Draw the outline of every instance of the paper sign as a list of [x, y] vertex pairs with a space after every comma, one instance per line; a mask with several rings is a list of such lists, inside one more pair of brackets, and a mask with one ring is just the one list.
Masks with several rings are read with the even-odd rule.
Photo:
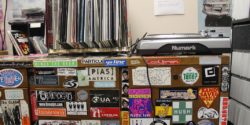
[[20, 99], [24, 99], [23, 90], [21, 89], [7, 89], [9, 90], [4, 90], [5, 92], [5, 99], [13, 99], [11, 100]]
[[182, 0], [154, 0], [154, 15], [163, 15], [178, 14], [184, 14], [184, 1]]
[[[150, 68], [148, 69], [149, 77], [151, 84], [152, 85], [156, 85], [160, 86], [167, 85], [171, 85], [171, 68], [169, 67], [163, 67], [159, 68]], [[147, 73], [147, 68], [145, 67], [139, 67], [137, 68], [132, 70], [132, 73], [133, 85], [149, 85]]]
[[214, 87], [209, 87], [211, 88], [201, 88], [199, 91], [199, 95], [201, 99], [208, 108], [211, 106], [214, 101], [219, 95], [219, 89]]
[[37, 114], [35, 115], [42, 116], [46, 116], [49, 117], [47, 116], [58, 117], [66, 117], [66, 109], [60, 108], [37, 108], [36, 111]]
[[88, 80], [91, 81], [116, 81], [116, 68], [114, 67], [97, 67], [95, 68], [88, 68]]

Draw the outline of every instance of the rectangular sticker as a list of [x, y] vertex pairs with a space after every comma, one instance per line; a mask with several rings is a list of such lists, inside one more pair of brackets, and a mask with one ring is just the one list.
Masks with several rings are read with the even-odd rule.
[[21, 113], [22, 117], [21, 115], [22, 123], [22, 125], [31, 125], [30, 121], [30, 117], [29, 110], [30, 112], [28, 104], [25, 100], [20, 100], [20, 106], [21, 104], [20, 110], [21, 108]]
[[96, 67], [94, 68], [88, 68], [88, 77], [89, 81], [116, 81], [116, 68], [114, 67]]
[[76, 76], [77, 74], [77, 70], [73, 68], [57, 68], [57, 75], [60, 76]]
[[205, 85], [218, 85], [219, 83], [219, 66], [209, 65], [205, 65], [207, 66], [202, 66], [202, 84]]
[[96, 81], [95, 83], [94, 81], [94, 87], [97, 88], [115, 88], [116, 87], [115, 82], [100, 82]]
[[130, 125], [159, 125], [157, 124], [162, 125], [170, 125], [170, 120], [168, 119], [160, 119], [146, 118], [131, 118], [130, 121]]
[[56, 58], [52, 59], [38, 59], [33, 61], [33, 67], [77, 67], [78, 65], [77, 59], [61, 58]]
[[21, 110], [20, 101], [18, 100], [1, 100], [0, 102], [1, 104], [2, 114], [3, 112], [2, 116], [4, 125], [15, 125], [17, 122], [17, 124], [21, 124], [22, 122], [22, 116], [18, 116], [21, 115]]
[[84, 86], [89, 86], [88, 74], [88, 70], [77, 70], [77, 72], [78, 82], [79, 86], [86, 87]]
[[37, 125], [81, 125], [81, 121], [69, 120], [39, 120], [39, 124]]
[[107, 57], [88, 57], [81, 60], [82, 65], [83, 64], [103, 64], [103, 60]]
[[87, 103], [85, 102], [66, 102], [67, 114], [68, 115], [87, 115]]
[[227, 125], [228, 118], [228, 114], [229, 110], [228, 112], [229, 104], [229, 98], [227, 97], [221, 97], [220, 100], [220, 114], [219, 125]]
[[101, 123], [101, 125], [120, 125], [120, 121], [118, 120], [102, 120]]
[[129, 125], [129, 112], [127, 111], [123, 111], [121, 112], [121, 116], [122, 122], [121, 120], [121, 125]]
[[[162, 67], [160, 68], [150, 68], [148, 69], [150, 81], [152, 86], [153, 85], [160, 86], [171, 85], [171, 68], [169, 67]], [[143, 86], [144, 85], [149, 85], [147, 73], [147, 68], [145, 67], [139, 67], [137, 68], [132, 70], [132, 73], [133, 85]], [[165, 75], [162, 75], [163, 74]]]
[[73, 91], [64, 91], [48, 90], [36, 90], [36, 94], [37, 102], [59, 102], [72, 101], [76, 100], [74, 99], [75, 97], [75, 92]]
[[64, 107], [64, 103], [62, 102], [37, 102], [37, 106], [40, 107], [54, 107], [52, 108], [59, 107]]
[[155, 116], [158, 118], [171, 118], [172, 114], [172, 101], [168, 100], [159, 99], [157, 100], [156, 101], [155, 112]]
[[23, 90], [21, 89], [8, 89], [4, 90], [5, 92], [5, 99], [9, 99], [13, 100], [20, 99], [18, 100], [23, 99], [24, 99], [24, 97]]
[[59, 85], [59, 84], [58, 80], [59, 82], [58, 77], [57, 75], [33, 75], [35, 76], [31, 76], [30, 83], [33, 83], [35, 85], [46, 85], [51, 86], [49, 85], [54, 86]]
[[124, 60], [104, 60], [104, 66], [108, 66], [113, 67], [111, 66], [119, 67], [123, 67], [127, 66], [127, 60], [123, 59]]
[[119, 91], [117, 90], [90, 90], [90, 106], [93, 107], [119, 107], [120, 97]]
[[58, 117], [66, 117], [66, 109], [62, 108], [37, 108], [36, 111], [37, 114], [35, 115], [40, 116], [46, 116], [49, 117], [47, 116]]
[[111, 107], [91, 107], [90, 110], [90, 117], [93, 118], [120, 118], [120, 109], [118, 106], [117, 108]]
[[193, 100], [197, 99], [198, 95], [198, 90], [194, 88], [173, 88], [169, 89], [165, 88], [167, 89], [163, 88], [165, 89], [160, 89], [160, 94], [159, 94], [161, 99], [179, 100]]
[[193, 107], [193, 102], [191, 101], [174, 101], [173, 104], [173, 113], [172, 117], [173, 123], [186, 123], [190, 121], [192, 121]]
[[101, 121], [99, 120], [81, 120], [81, 125], [101, 125]]
[[222, 65], [221, 72], [221, 91], [224, 92], [228, 92], [229, 91], [230, 81], [230, 71], [229, 66], [225, 65], [223, 67]]

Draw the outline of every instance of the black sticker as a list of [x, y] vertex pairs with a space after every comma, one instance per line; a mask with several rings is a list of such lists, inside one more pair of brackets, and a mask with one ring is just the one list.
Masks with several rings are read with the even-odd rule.
[[125, 97], [122, 97], [121, 104], [121, 110], [124, 111], [129, 111], [129, 99]]
[[75, 101], [75, 92], [73, 91], [60, 91], [50, 90], [52, 91], [48, 90], [36, 90], [36, 94], [37, 102], [60, 102], [71, 101]]
[[217, 85], [218, 83], [219, 68], [218, 67], [220, 66], [214, 66], [211, 65], [207, 66], [202, 66], [202, 73], [203, 85]]
[[33, 75], [35, 76], [31, 76], [30, 79], [30, 83], [36, 85], [45, 85], [52, 86], [50, 85], [55, 86], [53, 85], [58, 85], [59, 81], [58, 83], [58, 76], [54, 75]]
[[73, 78], [66, 79], [64, 83], [63, 84], [64, 87], [67, 88], [77, 88], [78, 86], [78, 82], [77, 77], [73, 77]]
[[37, 106], [40, 107], [64, 107], [64, 103], [60, 102], [37, 102]]
[[118, 93], [121, 91], [115, 90], [90, 90], [90, 106], [93, 107], [119, 107], [120, 94]]

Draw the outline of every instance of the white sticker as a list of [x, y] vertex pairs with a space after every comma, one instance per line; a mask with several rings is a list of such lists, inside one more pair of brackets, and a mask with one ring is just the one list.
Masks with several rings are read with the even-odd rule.
[[133, 65], [141, 64], [140, 63], [140, 61], [138, 60], [132, 60], [129, 62]]
[[185, 84], [192, 85], [197, 82], [199, 78], [199, 74], [197, 70], [195, 68], [191, 67], [184, 69], [182, 73], [182, 80]]
[[96, 81], [95, 83], [94, 81], [94, 87], [97, 88], [115, 88], [116, 87], [115, 82], [100, 82]]
[[88, 70], [78, 70], [77, 72], [78, 82], [78, 86], [89, 86], [88, 74]]
[[[149, 77], [151, 84], [152, 85], [156, 85], [160, 86], [167, 85], [171, 85], [171, 68], [169, 67], [163, 67], [159, 68], [150, 68], [148, 69]], [[132, 73], [133, 85], [149, 85], [147, 73], [147, 71], [146, 67], [139, 67], [137, 68], [132, 70]]]
[[82, 125], [80, 121], [70, 120], [39, 120], [39, 124], [37, 125]]
[[227, 97], [221, 97], [220, 100], [220, 114], [219, 125], [227, 125], [228, 118], [228, 114], [229, 110], [228, 112], [229, 102], [229, 98]]
[[170, 125], [170, 119], [160, 119], [146, 118], [131, 118], [130, 121], [130, 125]]
[[87, 103], [85, 102], [66, 102], [67, 114], [68, 115], [87, 115]]
[[77, 74], [77, 70], [73, 68], [58, 68], [57, 71], [57, 75], [60, 76], [76, 76]]
[[218, 119], [219, 118], [219, 114], [215, 109], [211, 108], [207, 109], [209, 108], [201, 107], [198, 111], [198, 118], [201, 119]]
[[202, 65], [212, 65], [210, 64], [214, 65], [217, 64], [221, 64], [221, 57], [219, 56], [200, 56], [199, 59], [199, 64]]
[[103, 64], [103, 60], [107, 57], [88, 57], [81, 60], [82, 65], [83, 64]]
[[91, 81], [116, 81], [116, 68], [114, 67], [96, 67], [94, 68], [88, 68], [88, 80]]
[[24, 117], [28, 119], [29, 119], [30, 115], [29, 114], [29, 107], [26, 101], [24, 100], [20, 100], [21, 110], [22, 117]]
[[5, 99], [9, 99], [13, 100], [18, 99], [24, 99], [24, 97], [23, 90], [21, 89], [7, 89], [9, 90], [4, 90], [5, 92]]
[[81, 123], [81, 125], [101, 125], [101, 121], [99, 120], [82, 120]]

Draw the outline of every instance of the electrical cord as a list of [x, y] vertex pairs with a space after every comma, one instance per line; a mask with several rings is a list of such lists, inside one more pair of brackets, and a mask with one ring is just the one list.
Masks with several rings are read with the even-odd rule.
[[134, 54], [137, 46], [140, 41], [146, 37], [147, 33], [147, 31], [141, 38], [137, 38], [135, 42], [135, 43], [130, 46], [131, 50], [130, 55], [131, 57], [133, 53]]

